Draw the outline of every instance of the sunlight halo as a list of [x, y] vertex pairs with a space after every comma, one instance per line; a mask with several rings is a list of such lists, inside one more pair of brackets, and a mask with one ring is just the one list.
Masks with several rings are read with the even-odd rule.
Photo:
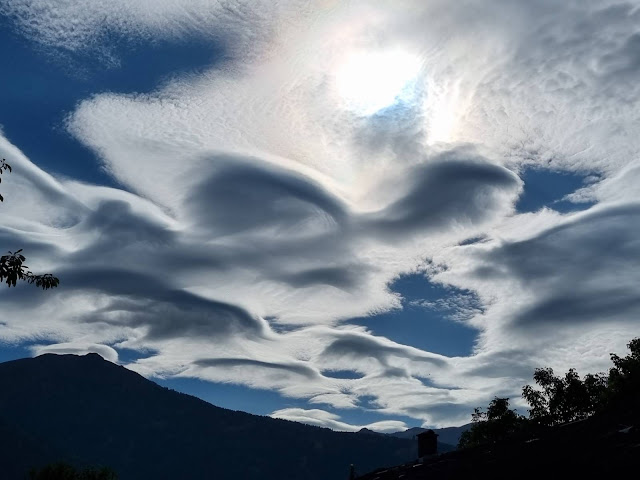
[[361, 116], [369, 116], [406, 98], [410, 98], [415, 88], [421, 68], [421, 62], [418, 57], [407, 52], [401, 51], [385, 51], [380, 52], [356, 52], [346, 55], [344, 61], [339, 64], [335, 77], [336, 90], [340, 98], [345, 104], [346, 108]]

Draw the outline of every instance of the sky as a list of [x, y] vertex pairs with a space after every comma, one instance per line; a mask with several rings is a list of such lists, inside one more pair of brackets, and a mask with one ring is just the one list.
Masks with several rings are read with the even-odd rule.
[[0, 155], [13, 167], [0, 184], [0, 244], [6, 251], [21, 248], [35, 273], [54, 272], [61, 286], [46, 292], [27, 285], [0, 289], [0, 361], [46, 353], [97, 353], [164, 385], [224, 407], [348, 431], [365, 427], [386, 433], [414, 426], [443, 427], [468, 423], [473, 408], [486, 405], [495, 395], [506, 396], [525, 414], [520, 392], [538, 366], [583, 373], [607, 371], [610, 352], [624, 354], [627, 342], [640, 334], [640, 3], [636, 0], [348, 0], [0, 0], [0, 57], [4, 66], [0, 86]]

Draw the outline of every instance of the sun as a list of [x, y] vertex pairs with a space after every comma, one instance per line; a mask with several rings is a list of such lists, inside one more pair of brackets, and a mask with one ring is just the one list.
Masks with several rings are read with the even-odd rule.
[[388, 51], [386, 52], [359, 52], [348, 54], [339, 65], [335, 78], [335, 84], [338, 95], [349, 110], [364, 116], [372, 115], [379, 111], [411, 96], [415, 87], [421, 68], [421, 60], [416, 56], [403, 51]]

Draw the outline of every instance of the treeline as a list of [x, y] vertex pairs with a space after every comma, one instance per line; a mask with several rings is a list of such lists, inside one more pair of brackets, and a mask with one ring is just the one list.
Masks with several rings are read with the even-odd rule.
[[509, 398], [494, 397], [487, 409], [476, 408], [472, 416], [472, 427], [461, 435], [458, 448], [466, 448], [499, 442], [518, 434], [526, 434], [557, 425], [588, 418], [598, 413], [613, 409], [628, 409], [640, 408], [637, 403], [640, 395], [640, 338], [636, 338], [627, 344], [631, 353], [623, 358], [611, 353], [612, 366], [607, 374], [588, 374], [581, 378], [574, 368], [562, 376], [556, 376], [551, 368], [537, 368], [533, 376], [536, 387], [529, 385], [523, 387], [522, 396], [529, 405], [529, 417], [518, 414], [516, 410], [509, 408]]
[[107, 467], [88, 467], [83, 469], [79, 469], [69, 464], [63, 463], [58, 463], [45, 466], [41, 469], [32, 469], [29, 474], [28, 480], [117, 480], [118, 476], [113, 470]]

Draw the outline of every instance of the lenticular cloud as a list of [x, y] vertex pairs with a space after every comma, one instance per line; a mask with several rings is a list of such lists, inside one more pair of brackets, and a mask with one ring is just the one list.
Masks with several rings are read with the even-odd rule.
[[[637, 178], [640, 145], [638, 137], [637, 28], [640, 10], [631, 3], [589, 2], [446, 2], [442, 1], [262, 2], [231, 1], [43, 2], [0, 0], [0, 8], [18, 32], [53, 53], [74, 53], [74, 61], [97, 52], [111, 59], [108, 68], [120, 68], [118, 45], [203, 41], [224, 49], [225, 57], [201, 71], [172, 77], [150, 92], [95, 91], [67, 113], [65, 127], [123, 188], [113, 188], [53, 177], [36, 166], [4, 137], [0, 149], [16, 171], [3, 185], [1, 244], [24, 246], [34, 267], [56, 271], [63, 284], [45, 300], [28, 290], [2, 291], [4, 340], [36, 343], [35, 351], [103, 351], [115, 360], [123, 347], [146, 354], [129, 366], [148, 376], [190, 377], [273, 390], [327, 409], [370, 408], [382, 416], [409, 416], [431, 426], [465, 422], [472, 408], [486, 402], [497, 390], [516, 397], [535, 367], [603, 369], [610, 351], [620, 351], [637, 330], [633, 322], [640, 310], [637, 294]], [[407, 308], [403, 293], [390, 290], [394, 281], [408, 273], [425, 275], [431, 284], [472, 291], [481, 305], [446, 321], [463, 323], [478, 332], [472, 356], [450, 357], [385, 338], [350, 320]], [[525, 169], [572, 173], [591, 179], [564, 200], [594, 204], [584, 212], [560, 213], [551, 204], [531, 213], [516, 213], [514, 204], [530, 186], [520, 180]], [[277, 410], [273, 415], [353, 431], [338, 415], [316, 408]], [[381, 430], [399, 427], [398, 421], [371, 423]], [[329, 372], [353, 372], [352, 378], [334, 378]]]

